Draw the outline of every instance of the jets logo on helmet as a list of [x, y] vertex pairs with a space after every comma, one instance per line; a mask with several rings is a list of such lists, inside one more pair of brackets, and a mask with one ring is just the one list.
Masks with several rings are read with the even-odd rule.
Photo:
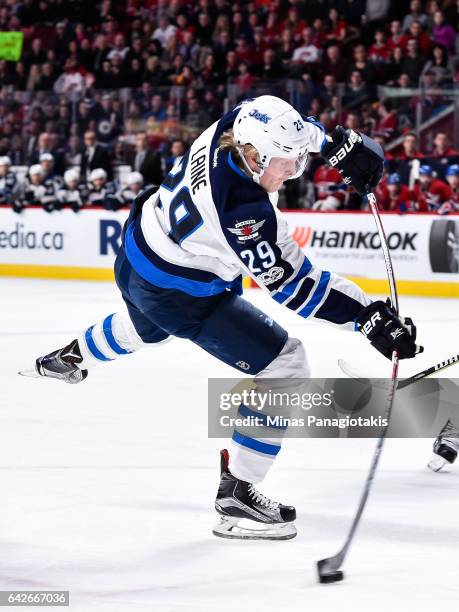
[[271, 117], [263, 113], [260, 113], [258, 110], [254, 109], [249, 113], [249, 116], [253, 117], [258, 120], [266, 124], [271, 120]]

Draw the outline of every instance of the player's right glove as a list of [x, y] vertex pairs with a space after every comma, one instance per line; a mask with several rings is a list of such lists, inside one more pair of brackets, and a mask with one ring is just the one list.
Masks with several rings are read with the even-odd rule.
[[394, 350], [398, 351], [399, 359], [413, 358], [417, 354], [423, 352], [423, 347], [416, 344], [416, 328], [411, 319], [407, 318], [399, 317], [393, 308], [389, 299], [385, 302], [381, 301], [377, 301], [364, 308], [359, 314], [356, 319], [357, 328], [364, 336], [368, 338], [372, 345], [387, 358], [390, 359]]
[[326, 140], [321, 149], [321, 155], [328, 161], [330, 165], [337, 168], [343, 176], [345, 183], [351, 184], [360, 195], [365, 195], [378, 184], [383, 174], [384, 154], [381, 146], [375, 141], [365, 135], [350, 129], [346, 130], [341, 126], [337, 126], [330, 134], [326, 136]]

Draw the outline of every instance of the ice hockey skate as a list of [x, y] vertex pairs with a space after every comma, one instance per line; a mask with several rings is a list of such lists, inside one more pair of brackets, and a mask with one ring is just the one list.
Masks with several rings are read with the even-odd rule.
[[58, 379], [70, 384], [76, 384], [83, 381], [88, 376], [88, 371], [84, 369], [80, 369], [77, 364], [82, 363], [82, 358], [77, 340], [75, 339], [68, 345], [61, 349], [59, 349], [36, 359], [35, 367], [28, 370], [19, 371], [19, 374], [26, 377], [35, 377], [33, 378], [45, 377]]
[[459, 430], [449, 419], [435, 441], [433, 447], [433, 456], [427, 466], [434, 472], [438, 472], [444, 467], [455, 462], [459, 448]]
[[232, 475], [228, 468], [229, 454], [227, 450], [221, 450], [221, 479], [215, 503], [215, 507], [219, 516], [219, 520], [213, 530], [213, 534], [219, 537], [235, 539], [249, 539], [286, 540], [295, 537], [297, 532], [293, 522], [296, 518], [296, 511], [294, 507], [281, 504], [268, 498], [262, 494], [250, 483], [238, 479]]

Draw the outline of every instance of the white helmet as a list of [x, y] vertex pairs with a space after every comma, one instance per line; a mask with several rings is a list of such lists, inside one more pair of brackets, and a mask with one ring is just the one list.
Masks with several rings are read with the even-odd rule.
[[127, 185], [138, 184], [143, 185], [143, 177], [141, 173], [135, 171], [128, 174], [126, 179]]
[[89, 179], [91, 181], [102, 179], [106, 180], [107, 178], [107, 174], [105, 170], [101, 168], [96, 168], [98, 169], [94, 169], [90, 174]]
[[0, 156], [0, 166], [11, 166], [12, 163], [10, 157], [8, 156]]
[[66, 184], [67, 184], [74, 181], [78, 181], [79, 179], [79, 174], [78, 170], [74, 169], [68, 169], [64, 174], [64, 180]]
[[54, 157], [52, 154], [48, 153], [44, 153], [40, 155], [39, 159], [40, 163], [45, 161], [49, 161], [53, 162], [54, 161]]
[[41, 165], [39, 164], [33, 164], [29, 169], [29, 175], [31, 176], [39, 174], [43, 177], [44, 171]]
[[[239, 152], [245, 166], [252, 176], [253, 180], [258, 183], [273, 157], [278, 157], [296, 160], [296, 171], [289, 179], [298, 178], [305, 170], [310, 142], [308, 130], [304, 129], [304, 121], [301, 116], [290, 104], [275, 96], [264, 95], [242, 103], [233, 125], [233, 131], [236, 142], [241, 146]], [[252, 144], [257, 150], [260, 157], [258, 164], [260, 173], [253, 173], [249, 167], [242, 153], [242, 147], [246, 144]]]

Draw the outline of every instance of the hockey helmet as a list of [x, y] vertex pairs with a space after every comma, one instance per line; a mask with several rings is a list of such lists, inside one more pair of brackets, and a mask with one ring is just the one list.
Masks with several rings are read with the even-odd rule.
[[127, 176], [126, 182], [128, 186], [135, 184], [138, 184], [143, 185], [143, 177], [141, 173], [139, 172], [133, 171], [135, 172], [130, 172]]
[[12, 163], [10, 157], [8, 156], [0, 156], [0, 166], [11, 166]]
[[[245, 166], [257, 183], [269, 165], [272, 158], [279, 157], [296, 161], [295, 171], [289, 179], [298, 178], [304, 171], [306, 166], [310, 141], [307, 130], [303, 129], [304, 121], [300, 114], [288, 103], [277, 97], [268, 95], [264, 95], [242, 103], [233, 125], [234, 137], [240, 148], [239, 152]], [[254, 173], [249, 167], [242, 152], [245, 144], [250, 144], [257, 149], [260, 159], [258, 163], [260, 173]]]
[[419, 176], [431, 176], [432, 174], [432, 167], [429, 165], [421, 165], [419, 169]]
[[67, 184], [74, 181], [78, 181], [79, 179], [79, 174], [78, 170], [74, 169], [68, 169], [64, 174], [64, 182]]
[[451, 176], [459, 176], [459, 164], [452, 164], [447, 167], [446, 173], [446, 177]]
[[31, 176], [36, 175], [40, 174], [39, 175], [43, 176], [44, 172], [43, 169], [40, 164], [33, 164], [29, 169], [29, 175]]
[[90, 174], [89, 179], [91, 182], [93, 181], [102, 179], [105, 180], [107, 179], [107, 174], [105, 170], [101, 168], [97, 168], [97, 169], [92, 170]]
[[44, 153], [40, 155], [39, 159], [40, 163], [46, 161], [54, 162], [54, 157], [52, 154], [48, 153]]
[[387, 179], [387, 183], [388, 185], [401, 184], [401, 178], [399, 174], [397, 173], [392, 173], [388, 175]]

